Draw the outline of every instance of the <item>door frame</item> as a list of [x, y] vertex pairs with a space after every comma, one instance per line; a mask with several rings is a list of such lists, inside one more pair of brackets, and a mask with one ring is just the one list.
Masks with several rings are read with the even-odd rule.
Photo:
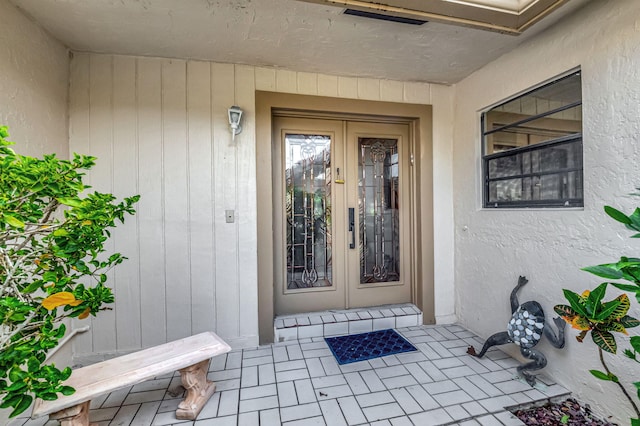
[[412, 266], [413, 283], [412, 300], [422, 311], [425, 325], [435, 323], [434, 309], [433, 256], [433, 171], [432, 136], [432, 105], [427, 105], [350, 99], [256, 91], [256, 173], [257, 205], [261, 211], [257, 214], [258, 266], [258, 312], [260, 345], [273, 342], [274, 296], [274, 219], [273, 214], [272, 161], [274, 142], [272, 136], [272, 111], [287, 111], [287, 115], [318, 118], [329, 117], [350, 120], [365, 117], [382, 122], [403, 122], [409, 124], [413, 158], [412, 176], [413, 218], [413, 229], [417, 237], [411, 241], [414, 262]]

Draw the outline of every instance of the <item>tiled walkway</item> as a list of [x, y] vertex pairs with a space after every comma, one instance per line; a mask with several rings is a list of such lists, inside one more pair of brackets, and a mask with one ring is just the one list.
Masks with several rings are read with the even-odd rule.
[[[446, 326], [418, 326], [397, 329], [420, 350], [401, 354], [339, 366], [322, 338], [310, 338], [273, 344], [250, 350], [240, 350], [215, 358], [210, 367], [209, 377], [217, 383], [217, 390], [195, 422], [179, 422], [173, 415], [183, 393], [178, 375], [166, 376], [106, 395], [102, 399], [92, 401], [91, 420], [99, 425], [127, 425], [140, 426], [173, 424], [203, 426], [252, 425], [268, 426], [281, 424], [293, 426], [316, 425], [417, 425], [522, 425], [505, 408], [565, 395], [567, 390], [543, 377], [539, 387], [534, 389], [514, 378], [517, 361], [498, 350], [490, 350], [482, 360], [465, 354], [470, 343], [480, 349], [482, 341], [458, 325]], [[57, 424], [44, 419], [30, 420], [24, 418], [12, 421], [11, 426], [51, 426]]]

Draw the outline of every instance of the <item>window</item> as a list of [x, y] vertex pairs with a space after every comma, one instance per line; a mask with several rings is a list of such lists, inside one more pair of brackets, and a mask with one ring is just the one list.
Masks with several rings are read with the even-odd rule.
[[558, 78], [553, 81], [494, 107], [482, 114], [484, 194], [484, 208], [521, 207], [583, 207], [582, 115], [581, 75], [579, 71]]

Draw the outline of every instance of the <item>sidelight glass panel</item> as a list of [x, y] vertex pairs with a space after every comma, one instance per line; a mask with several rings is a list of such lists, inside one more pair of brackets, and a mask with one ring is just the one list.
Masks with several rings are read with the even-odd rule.
[[398, 141], [393, 139], [365, 138], [359, 138], [359, 173], [358, 192], [360, 236], [360, 283], [392, 282], [400, 280], [399, 199], [399, 182]]
[[287, 290], [332, 286], [331, 184], [331, 137], [321, 135], [286, 134], [285, 139], [286, 157], [285, 161], [286, 213], [286, 246]]

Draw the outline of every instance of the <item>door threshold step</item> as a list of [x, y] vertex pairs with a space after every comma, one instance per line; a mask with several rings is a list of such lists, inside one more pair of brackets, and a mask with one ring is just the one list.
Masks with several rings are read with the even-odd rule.
[[362, 308], [346, 309], [277, 316], [274, 321], [274, 342], [281, 342], [316, 337], [324, 337], [362, 333], [386, 329], [391, 329], [421, 325], [423, 324], [423, 314], [414, 304], [405, 303]]

